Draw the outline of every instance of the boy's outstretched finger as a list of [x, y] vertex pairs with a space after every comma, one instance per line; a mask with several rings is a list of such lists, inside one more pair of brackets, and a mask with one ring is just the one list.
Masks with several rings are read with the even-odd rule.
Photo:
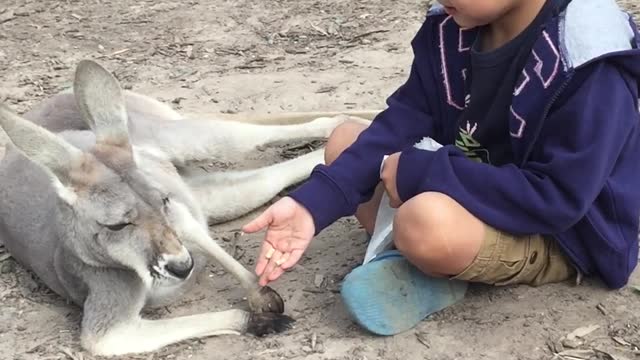
[[288, 257], [284, 260], [280, 267], [283, 270], [287, 270], [294, 266], [300, 259], [303, 253], [303, 250], [295, 249], [288, 253], [287, 252]]
[[275, 250], [271, 244], [267, 241], [263, 241], [261, 249], [256, 262], [256, 266], [255, 271], [258, 276], [260, 276], [263, 274], [268, 263]]
[[272, 251], [274, 252], [267, 252], [267, 254], [271, 254], [267, 260], [268, 261], [260, 276], [260, 280], [259, 284], [262, 286], [266, 285], [269, 281], [269, 277], [274, 270], [279, 267], [279, 262], [282, 256], [281, 252], [277, 250]]
[[272, 271], [268, 277], [268, 281], [273, 281], [277, 279], [285, 272], [289, 269], [293, 267], [300, 259], [303, 252], [302, 250], [295, 250], [290, 253], [284, 253], [280, 259], [280, 260], [276, 262], [276, 268]]
[[270, 208], [266, 210], [256, 218], [247, 224], [243, 226], [242, 231], [246, 233], [254, 233], [264, 229], [270, 225], [273, 220], [273, 216]]
[[268, 277], [268, 281], [273, 281], [279, 278], [285, 271], [285, 270], [280, 267], [277, 267], [270, 273]]

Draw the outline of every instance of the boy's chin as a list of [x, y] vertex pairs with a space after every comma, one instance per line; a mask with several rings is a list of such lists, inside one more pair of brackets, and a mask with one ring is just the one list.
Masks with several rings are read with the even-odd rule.
[[484, 25], [480, 23], [480, 22], [460, 16], [452, 15], [453, 19], [460, 28], [465, 29], [470, 29]]

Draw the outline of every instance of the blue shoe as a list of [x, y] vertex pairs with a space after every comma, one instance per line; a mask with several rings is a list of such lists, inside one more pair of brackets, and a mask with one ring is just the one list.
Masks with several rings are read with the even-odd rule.
[[342, 298], [348, 312], [356, 322], [365, 329], [377, 335], [394, 335], [408, 330], [414, 327], [428, 316], [456, 303], [464, 297], [467, 287], [467, 282], [427, 276], [410, 263], [396, 250], [390, 250], [382, 253], [370, 262], [355, 269], [345, 277], [341, 290]]

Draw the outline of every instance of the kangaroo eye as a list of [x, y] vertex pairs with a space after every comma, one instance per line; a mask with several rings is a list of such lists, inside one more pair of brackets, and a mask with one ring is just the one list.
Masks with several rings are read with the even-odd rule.
[[120, 224], [106, 225], [103, 226], [107, 227], [109, 230], [114, 231], [120, 231], [127, 227], [127, 226], [131, 224], [132, 223], [118, 223]]

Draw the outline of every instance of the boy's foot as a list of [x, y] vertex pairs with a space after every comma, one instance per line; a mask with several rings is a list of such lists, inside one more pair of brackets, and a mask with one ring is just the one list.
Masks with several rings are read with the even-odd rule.
[[370, 262], [355, 269], [345, 277], [341, 290], [342, 297], [348, 312], [357, 323], [368, 331], [380, 335], [394, 335], [411, 329], [428, 316], [457, 302], [463, 298], [466, 292], [467, 282], [427, 276], [411, 264], [396, 250], [382, 252]]

